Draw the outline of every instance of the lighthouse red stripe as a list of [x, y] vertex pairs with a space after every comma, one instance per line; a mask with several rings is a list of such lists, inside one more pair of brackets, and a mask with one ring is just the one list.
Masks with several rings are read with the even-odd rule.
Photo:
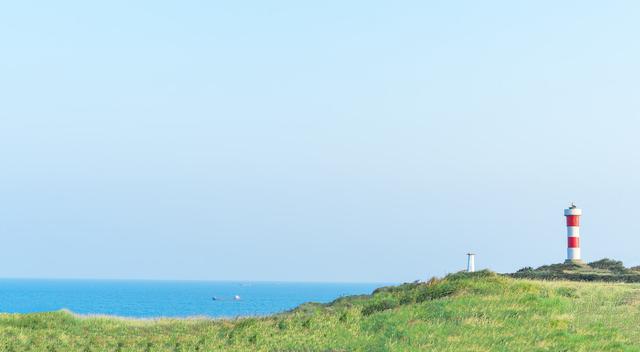
[[568, 237], [568, 248], [579, 248], [579, 237]]
[[568, 226], [579, 226], [579, 222], [580, 216], [576, 215], [568, 215], [567, 217], [566, 215], [567, 225]]

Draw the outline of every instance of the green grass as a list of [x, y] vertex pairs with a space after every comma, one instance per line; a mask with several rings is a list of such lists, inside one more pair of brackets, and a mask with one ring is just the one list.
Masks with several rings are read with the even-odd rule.
[[459, 273], [421, 284], [408, 284], [380, 289], [371, 295], [342, 298], [330, 304], [305, 304], [290, 312], [268, 317], [227, 320], [189, 319], [133, 320], [102, 317], [79, 318], [68, 312], [57, 312], [37, 314], [0, 314], [0, 350], [5, 351], [430, 351], [640, 351], [640, 284], [557, 281], [538, 281], [510, 278], [483, 271], [473, 274]]
[[545, 265], [535, 269], [529, 267], [523, 268], [512, 274], [507, 274], [512, 277], [519, 278], [551, 280], [593, 281], [610, 282], [617, 282], [640, 283], [640, 267], [626, 268], [621, 261], [605, 258], [586, 264], [579, 264], [565, 263]]

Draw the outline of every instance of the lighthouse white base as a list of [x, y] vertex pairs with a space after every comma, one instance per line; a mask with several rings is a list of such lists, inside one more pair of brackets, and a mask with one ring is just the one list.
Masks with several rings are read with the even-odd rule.
[[573, 264], [582, 266], [586, 266], [587, 264], [583, 260], [579, 259], [566, 259], [564, 263], [565, 264]]
[[565, 264], [572, 264], [585, 265], [586, 263], [582, 260], [581, 259], [581, 253], [580, 248], [568, 248], [567, 251], [567, 259], [565, 260]]
[[567, 248], [567, 260], [580, 260], [581, 258], [581, 253], [580, 248]]

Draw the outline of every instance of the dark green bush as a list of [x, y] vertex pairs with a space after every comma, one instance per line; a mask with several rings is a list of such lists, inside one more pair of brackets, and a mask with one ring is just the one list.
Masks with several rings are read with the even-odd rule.
[[544, 280], [561, 280], [584, 281], [619, 282], [635, 283], [640, 282], [640, 267], [628, 269], [624, 267], [623, 262], [605, 258], [600, 260], [592, 262], [587, 265], [574, 263], [561, 263], [542, 266], [532, 270], [527, 270], [530, 268], [524, 268], [514, 273], [506, 275], [516, 278], [541, 279]]
[[[406, 283], [396, 286], [380, 287], [373, 291], [373, 295], [376, 295], [386, 293], [394, 293], [407, 291], [415, 288], [418, 287], [423, 284], [418, 282], [415, 282], [411, 283]], [[435, 278], [430, 279], [434, 281]]]
[[452, 282], [445, 281], [445, 282], [435, 285], [426, 285], [420, 288], [416, 298], [416, 302], [420, 303], [425, 301], [430, 300], [441, 298], [448, 296], [456, 292], [459, 286]]
[[277, 325], [278, 329], [282, 331], [282, 330], [286, 330], [288, 326], [286, 321], [283, 319], [282, 319], [278, 321]]
[[588, 265], [592, 267], [592, 268], [603, 269], [612, 271], [617, 272], [623, 272], [627, 270], [624, 266], [622, 261], [613, 260], [608, 258], [603, 258], [603, 259], [589, 263]]
[[370, 315], [374, 313], [396, 308], [399, 304], [398, 302], [390, 297], [385, 297], [385, 298], [372, 302], [366, 305], [362, 310], [362, 314], [366, 316]]
[[415, 293], [412, 291], [401, 295], [399, 299], [400, 306], [401, 305], [405, 305], [415, 303], [416, 301]]

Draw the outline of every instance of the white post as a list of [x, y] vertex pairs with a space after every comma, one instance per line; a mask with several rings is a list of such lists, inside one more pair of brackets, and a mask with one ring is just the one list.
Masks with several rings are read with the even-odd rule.
[[475, 272], [475, 254], [473, 253], [467, 253], [468, 257], [467, 273], [468, 272]]

